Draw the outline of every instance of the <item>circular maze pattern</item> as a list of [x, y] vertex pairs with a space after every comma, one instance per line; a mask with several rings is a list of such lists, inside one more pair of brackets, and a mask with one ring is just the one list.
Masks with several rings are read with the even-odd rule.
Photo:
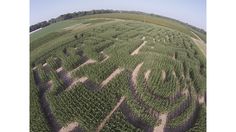
[[[113, 19], [88, 19], [86, 24], [86, 22], [65, 28], [59, 32], [52, 33], [35, 41], [31, 42], [31, 61], [33, 57], [31, 70], [30, 101], [31, 116], [30, 121], [30, 131], [59, 131], [61, 132], [70, 131], [123, 132], [132, 132], [145, 131], [164, 132], [205, 131], [206, 127], [206, 106], [205, 102], [206, 80], [206, 60], [204, 54], [195, 43], [197, 39], [178, 31], [165, 27], [147, 23], [129, 20]], [[43, 50], [37, 43], [56, 43], [52, 49], [47, 51], [50, 45], [46, 45]], [[42, 55], [38, 57], [34, 54], [37, 50], [41, 50]]]

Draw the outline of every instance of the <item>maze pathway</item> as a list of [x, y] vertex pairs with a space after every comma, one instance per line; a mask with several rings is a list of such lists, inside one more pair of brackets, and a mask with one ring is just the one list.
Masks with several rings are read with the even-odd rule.
[[[146, 41], [144, 41], [138, 48], [131, 53], [132, 56], [138, 54], [140, 49], [148, 42]], [[143, 37], [142, 40], [145, 40], [145, 37]]]
[[98, 61], [92, 59], [88, 59], [88, 60], [76, 68], [72, 70], [69, 74], [70, 76], [72, 72], [77, 70], [82, 67], [89, 64], [92, 64]]
[[73, 131], [76, 127], [78, 127], [79, 124], [77, 122], [73, 122], [69, 124], [65, 127], [63, 127], [58, 131], [61, 132], [69, 132]]
[[123, 68], [117, 68], [112, 74], [101, 83], [101, 87], [103, 87], [107, 84], [108, 84], [110, 80], [111, 80], [119, 74], [125, 69]]
[[149, 71], [146, 71], [144, 76], [146, 80], [146, 82], [149, 78], [149, 76], [151, 72], [151, 70], [147, 70]]
[[143, 62], [139, 64], [138, 64], [132, 73], [132, 78], [131, 78], [133, 82], [135, 89], [137, 85], [137, 79], [138, 73], [143, 64]]
[[159, 117], [160, 120], [161, 118], [161, 124], [160, 125], [155, 127], [153, 132], [164, 132], [164, 130], [166, 123], [167, 119], [167, 115], [165, 112], [163, 115], [162, 113]]
[[101, 53], [106, 57], [101, 61], [101, 63], [105, 61], [111, 57], [109, 56], [102, 51]]
[[125, 99], [125, 96], [122, 96], [118, 103], [116, 105], [113, 109], [105, 118], [101, 123], [96, 130], [96, 132], [100, 132], [100, 130], [104, 127], [105, 123], [109, 120], [112, 115], [119, 107]]

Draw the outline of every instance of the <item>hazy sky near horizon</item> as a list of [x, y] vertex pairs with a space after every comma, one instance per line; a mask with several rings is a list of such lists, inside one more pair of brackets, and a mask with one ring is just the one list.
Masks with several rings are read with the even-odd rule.
[[30, 0], [30, 25], [35, 24], [41, 21], [48, 20], [56, 17], [63, 14], [68, 13], [80, 11], [84, 11], [96, 9], [108, 9], [121, 10], [140, 11], [148, 13], [151, 13], [168, 17], [176, 19], [190, 24], [206, 30], [206, 0]]

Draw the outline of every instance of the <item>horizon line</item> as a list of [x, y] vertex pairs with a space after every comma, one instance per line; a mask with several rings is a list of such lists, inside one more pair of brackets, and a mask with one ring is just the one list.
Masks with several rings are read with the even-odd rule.
[[[35, 25], [41, 22], [47, 21], [47, 22], [52, 19], [55, 19], [63, 15], [77, 12], [93, 11], [96, 10], [107, 10], [118, 11], [122, 12], [120, 11], [134, 12], [132, 13], [137, 12], [142, 13], [150, 15], [154, 15], [170, 19], [180, 22], [180, 23], [184, 23], [189, 25], [200, 29], [204, 31], [205, 32], [206, 32], [206, 28], [205, 30], [204, 28], [193, 25], [178, 19], [167, 16], [160, 15], [155, 13], [146, 12], [134, 10], [122, 10], [106, 9], [94, 9], [90, 10], [84, 10], [76, 11], [65, 13], [62, 14], [55, 17], [50, 18], [47, 20], [43, 20], [29, 26], [31, 26]], [[105, 13], [100, 13], [103, 14], [107, 14]], [[96, 14], [91, 14], [94, 15]]]

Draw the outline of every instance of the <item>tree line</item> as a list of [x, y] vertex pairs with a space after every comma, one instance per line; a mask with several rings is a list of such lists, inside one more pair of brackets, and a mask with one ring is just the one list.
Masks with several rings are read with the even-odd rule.
[[47, 21], [43, 21], [36, 24], [30, 26], [30, 32], [37, 30], [37, 29], [45, 27], [53, 23], [54, 23], [65, 20], [70, 19], [77, 17], [79, 17], [87, 15], [99, 14], [106, 13], [117, 13], [120, 11], [112, 10], [93, 10], [89, 11], [82, 11], [70, 13], [65, 14], [58, 16], [60, 17], [54, 18], [53, 18]]

